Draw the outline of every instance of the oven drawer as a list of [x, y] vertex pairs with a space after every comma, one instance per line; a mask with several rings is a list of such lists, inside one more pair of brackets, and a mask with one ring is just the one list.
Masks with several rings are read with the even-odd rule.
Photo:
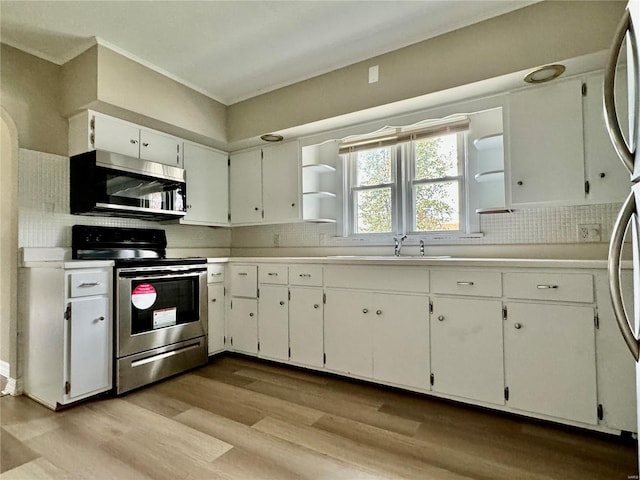
[[68, 275], [69, 281], [69, 297], [80, 297], [98, 295], [105, 295], [109, 293], [110, 278], [108, 271], [84, 271], [82, 272], [73, 272]]
[[225, 278], [224, 274], [225, 270], [225, 264], [207, 264], [207, 283], [223, 283]]

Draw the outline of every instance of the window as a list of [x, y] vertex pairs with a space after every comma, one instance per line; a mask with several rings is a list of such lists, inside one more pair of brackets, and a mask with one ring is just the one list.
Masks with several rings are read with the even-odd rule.
[[457, 121], [454, 125], [437, 126], [419, 131], [386, 136], [342, 145], [340, 151], [345, 163], [345, 198], [349, 200], [346, 209], [345, 234], [350, 235], [437, 232], [458, 232], [464, 230], [464, 132], [468, 127], [468, 121]]

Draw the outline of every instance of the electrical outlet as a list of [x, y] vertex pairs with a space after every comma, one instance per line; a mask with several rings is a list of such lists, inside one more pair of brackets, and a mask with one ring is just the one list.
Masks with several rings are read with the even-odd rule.
[[579, 224], [577, 227], [578, 242], [599, 242], [601, 239], [601, 231], [600, 224]]
[[275, 233], [274, 235], [273, 233], [273, 246], [277, 247], [280, 246], [280, 234]]

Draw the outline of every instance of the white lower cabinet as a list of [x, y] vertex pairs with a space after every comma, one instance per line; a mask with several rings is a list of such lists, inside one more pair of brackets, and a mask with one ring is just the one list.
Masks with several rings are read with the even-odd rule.
[[228, 327], [231, 347], [233, 351], [255, 355], [258, 353], [258, 310], [257, 299], [251, 298], [239, 298], [235, 297], [230, 300], [229, 318]]
[[508, 390], [508, 407], [594, 425], [598, 423], [596, 372], [594, 309], [589, 306], [557, 305], [507, 302], [507, 318], [504, 324], [504, 341], [505, 383]]
[[323, 292], [322, 288], [304, 287], [292, 287], [290, 289], [289, 312], [289, 333], [290, 361], [296, 364], [318, 368], [324, 367], [324, 325]]
[[49, 267], [25, 268], [21, 270], [22, 310], [24, 343], [24, 390], [27, 395], [53, 409], [110, 390], [112, 386], [112, 364], [113, 324], [111, 315], [112, 267], [78, 268], [76, 262]]
[[259, 317], [258, 326], [259, 356], [270, 359], [282, 361], [287, 361], [289, 358], [289, 312], [288, 289], [287, 285], [260, 285], [258, 304]]
[[500, 300], [493, 300], [437, 297], [432, 299], [433, 311], [431, 315], [431, 371], [433, 375], [432, 391], [481, 401], [504, 405], [503, 335], [502, 328], [502, 304]]
[[335, 371], [396, 384], [425, 389], [429, 389], [429, 347], [428, 300], [426, 296], [389, 293], [375, 293], [344, 290], [328, 290], [325, 308], [325, 336], [326, 368]]
[[225, 289], [224, 284], [208, 284], [208, 354], [211, 355], [225, 350], [225, 346], [225, 294]]

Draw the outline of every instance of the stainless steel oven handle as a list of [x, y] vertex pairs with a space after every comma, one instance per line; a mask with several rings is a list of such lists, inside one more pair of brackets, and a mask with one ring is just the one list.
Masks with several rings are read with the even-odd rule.
[[198, 342], [193, 344], [189, 345], [173, 350], [163, 353], [155, 355], [138, 360], [131, 362], [131, 367], [137, 367], [142, 365], [160, 360], [179, 354], [186, 352], [184, 351], [192, 350], [199, 347], [200, 343]]

